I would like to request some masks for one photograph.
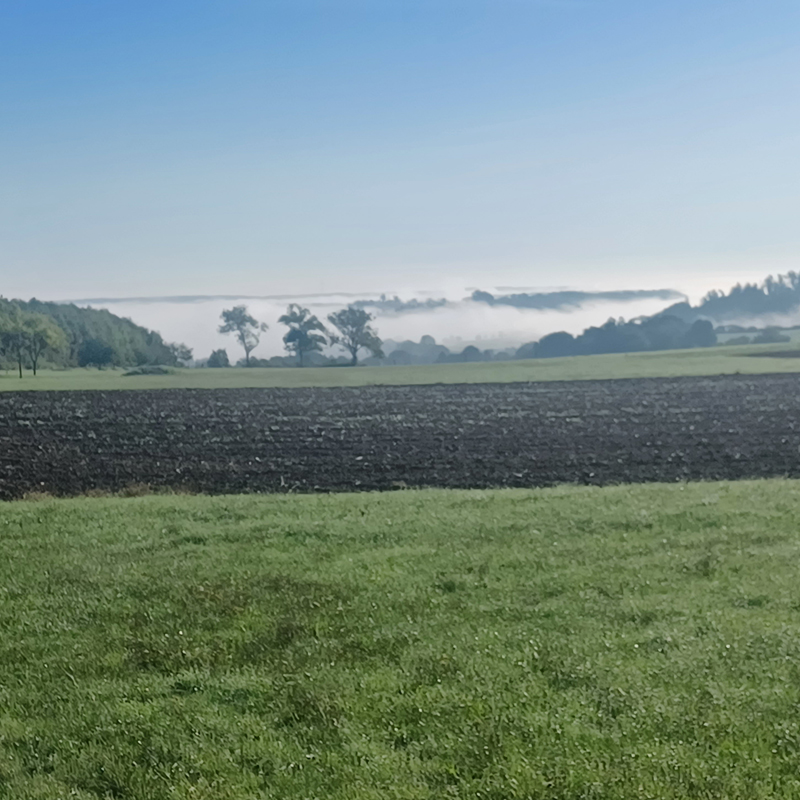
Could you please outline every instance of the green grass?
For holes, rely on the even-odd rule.
[[[35,378],[28,373],[21,381],[13,372],[0,373],[0,390],[115,390],[119,389],[297,387],[487,383],[656,377],[699,376],[740,373],[753,374],[800,372],[800,358],[752,358],[752,353],[792,349],[793,344],[752,346],[572,357],[567,358],[403,367],[232,369],[185,369],[166,376],[124,376],[122,370],[77,369],[65,371],[43,371]]]
[[[140,798],[399,800],[453,798],[615,798],[797,798],[800,794],[800,586],[800,482],[768,482],[479,492],[409,491],[381,495],[204,497],[48,500],[5,504],[0,514],[0,797],[21,800]]]

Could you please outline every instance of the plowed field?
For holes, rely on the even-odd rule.
[[[0,395],[0,498],[11,499],[32,492],[76,494],[92,490],[117,491],[136,483],[214,493],[261,491],[325,491],[387,489],[409,486],[471,487],[540,486],[563,482],[594,484],[800,475],[800,376],[774,375],[529,384],[486,384],[344,389],[271,389],[8,393]]]

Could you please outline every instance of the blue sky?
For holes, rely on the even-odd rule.
[[[0,14],[0,294],[49,298],[183,294],[446,290],[498,285],[704,289],[800,266],[800,3],[729,0],[449,0],[121,1],[6,0]]]

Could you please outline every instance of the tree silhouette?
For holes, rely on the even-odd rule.
[[[358,362],[358,354],[361,349],[369,350],[376,358],[383,358],[382,343],[370,324],[373,318],[371,314],[362,309],[352,306],[333,313],[328,316],[328,321],[340,332],[330,336],[330,342],[340,346],[349,352],[351,356],[351,363],[354,367]]]
[[[112,363],[115,358],[115,353],[112,347],[95,339],[87,339],[80,345],[77,355],[78,365],[82,367],[91,366],[102,367]]]
[[[213,351],[209,357],[207,363],[207,367],[212,368],[225,368],[230,366],[229,358],[225,349],[219,349]]]
[[[193,350],[184,344],[180,343],[172,343],[167,345],[168,348],[176,363],[177,364],[181,364],[186,362],[190,362],[193,358]]]
[[[286,313],[279,318],[280,323],[286,325],[289,329],[283,338],[284,344],[287,351],[296,355],[299,367],[303,367],[304,354],[316,351],[321,351],[326,342],[326,337],[316,331],[325,332],[325,327],[315,315],[311,314],[310,310],[302,307],[297,304],[289,304]]]
[[[254,318],[248,314],[246,306],[242,305],[222,311],[221,316],[223,323],[218,329],[220,333],[225,334],[234,333],[245,352],[246,367],[250,365],[250,353],[258,346],[260,339],[260,334],[268,329],[267,323],[260,323]]]

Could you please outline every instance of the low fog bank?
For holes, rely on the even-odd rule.
[[[494,305],[468,300],[440,303],[441,297],[430,297],[429,293],[405,294],[400,301],[404,308],[398,310],[394,295],[387,295],[382,302],[373,294],[344,294],[311,296],[251,297],[244,296],[144,298],[117,300],[113,298],[89,301],[77,301],[78,305],[106,308],[116,315],[129,318],[138,324],[157,331],[168,341],[182,341],[194,350],[195,358],[202,359],[218,348],[226,348],[232,361],[238,360],[243,353],[233,337],[217,333],[222,309],[245,304],[251,315],[270,326],[253,355],[262,358],[285,354],[282,338],[287,329],[276,321],[290,302],[297,302],[308,308],[324,322],[332,311],[357,303],[375,315],[374,326],[383,340],[418,340],[424,335],[430,335],[456,352],[471,343],[482,349],[501,349],[518,346],[559,330],[577,334],[590,325],[601,325],[611,317],[628,319],[659,313],[671,303],[663,297],[589,301],[577,306],[566,306],[562,309],[536,310],[500,304]],[[412,297],[422,297],[417,308],[408,305]]]
[[[768,314],[735,316],[727,318],[720,324],[726,326],[734,327],[736,326],[747,329],[754,328],[760,330],[772,328],[793,328],[800,325],[800,307],[792,312],[777,314]]]

